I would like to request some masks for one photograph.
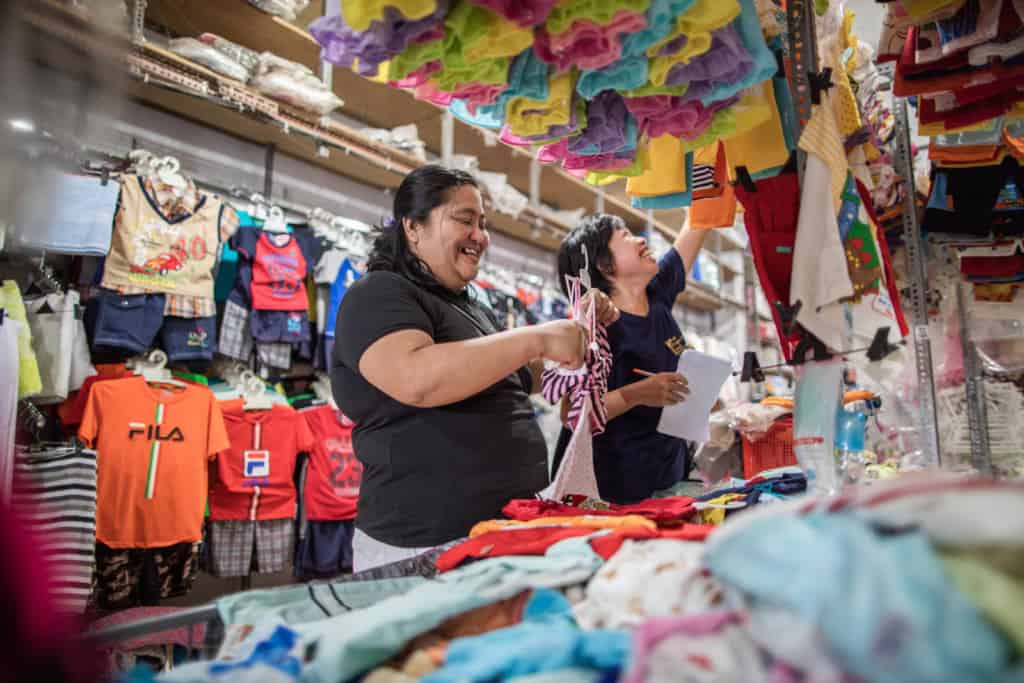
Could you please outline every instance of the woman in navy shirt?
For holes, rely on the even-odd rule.
[[[685,400],[688,390],[686,379],[676,372],[680,353],[684,350],[684,338],[672,314],[673,305],[686,284],[686,279],[708,231],[694,231],[684,226],[674,244],[660,260],[656,262],[644,238],[632,234],[620,218],[605,213],[586,217],[564,240],[558,253],[559,279],[564,283],[565,275],[577,276],[586,264],[594,288],[607,293],[620,312],[620,318],[607,328],[614,360],[605,401],[609,420],[605,432],[593,439],[594,465],[602,498],[613,503],[635,503],[679,482],[687,471],[688,444],[683,440],[656,432],[662,408]],[[569,431],[563,429],[553,466],[556,471],[568,441]],[[645,376],[635,370],[654,374]]]

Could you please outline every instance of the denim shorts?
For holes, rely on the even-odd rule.
[[[296,344],[311,341],[311,325],[306,311],[274,311],[252,310],[250,320],[253,339],[259,343],[279,343]]]
[[[160,334],[163,348],[167,353],[170,362],[180,362],[204,360],[212,360],[217,347],[216,340],[216,317],[185,318],[166,316]]]
[[[96,322],[93,343],[95,347],[122,349],[135,353],[143,353],[151,348],[164,320],[165,296],[161,294],[141,294],[123,295],[111,290],[99,289],[95,297],[96,303]]]

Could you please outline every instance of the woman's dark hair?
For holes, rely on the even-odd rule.
[[[592,286],[609,295],[612,286],[607,276],[614,272],[614,261],[609,246],[614,230],[626,228],[624,221],[617,216],[606,214],[595,214],[584,217],[562,242],[558,254],[558,268],[559,284],[563,292],[568,296],[565,279],[566,274],[576,277],[587,263]],[[587,255],[582,254],[584,247]]]
[[[367,271],[389,271],[403,276],[420,286],[436,293],[451,295],[449,291],[438,282],[427,265],[410,250],[404,228],[404,218],[416,223],[426,222],[432,210],[450,200],[453,190],[466,185],[478,187],[478,183],[469,173],[436,165],[427,165],[416,169],[406,175],[395,193],[392,218],[379,227],[369,254],[367,264]]]

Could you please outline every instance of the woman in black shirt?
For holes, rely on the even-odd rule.
[[[349,289],[339,308],[331,374],[333,392],[340,408],[355,421],[354,450],[364,467],[354,542],[354,569],[359,571],[413,556],[421,551],[467,535],[473,523],[498,516],[503,505],[515,497],[531,497],[548,484],[545,441],[535,421],[528,395],[537,387],[544,358],[574,368],[581,366],[588,341],[584,327],[566,320],[503,332],[491,314],[466,293],[489,242],[481,196],[472,175],[436,166],[425,166],[407,175],[394,196],[394,217],[377,236],[364,276]]]

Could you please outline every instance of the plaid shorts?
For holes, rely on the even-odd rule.
[[[90,599],[91,609],[104,611],[123,609],[140,605],[155,605],[158,600],[183,595],[192,589],[197,572],[199,555],[199,543],[186,542],[162,548],[146,549],[116,549],[97,542],[95,554],[96,563],[94,592]]]
[[[286,370],[291,369],[292,345],[285,343],[262,343],[256,344],[257,358],[260,363],[274,368]]]
[[[254,344],[250,326],[250,310],[229,299],[225,304],[221,327],[218,349],[221,354],[230,358],[247,362],[249,361],[255,348],[259,362],[270,367],[287,370],[291,367],[292,348],[289,344],[281,343]]]
[[[253,341],[249,326],[249,310],[233,301],[228,300],[225,305],[220,333],[219,346],[218,350],[222,355],[242,361],[249,361],[253,350]]]
[[[212,575],[220,577],[247,576],[251,570],[257,573],[272,573],[284,570],[290,557],[295,524],[293,519],[257,521],[209,521],[210,568]]]

